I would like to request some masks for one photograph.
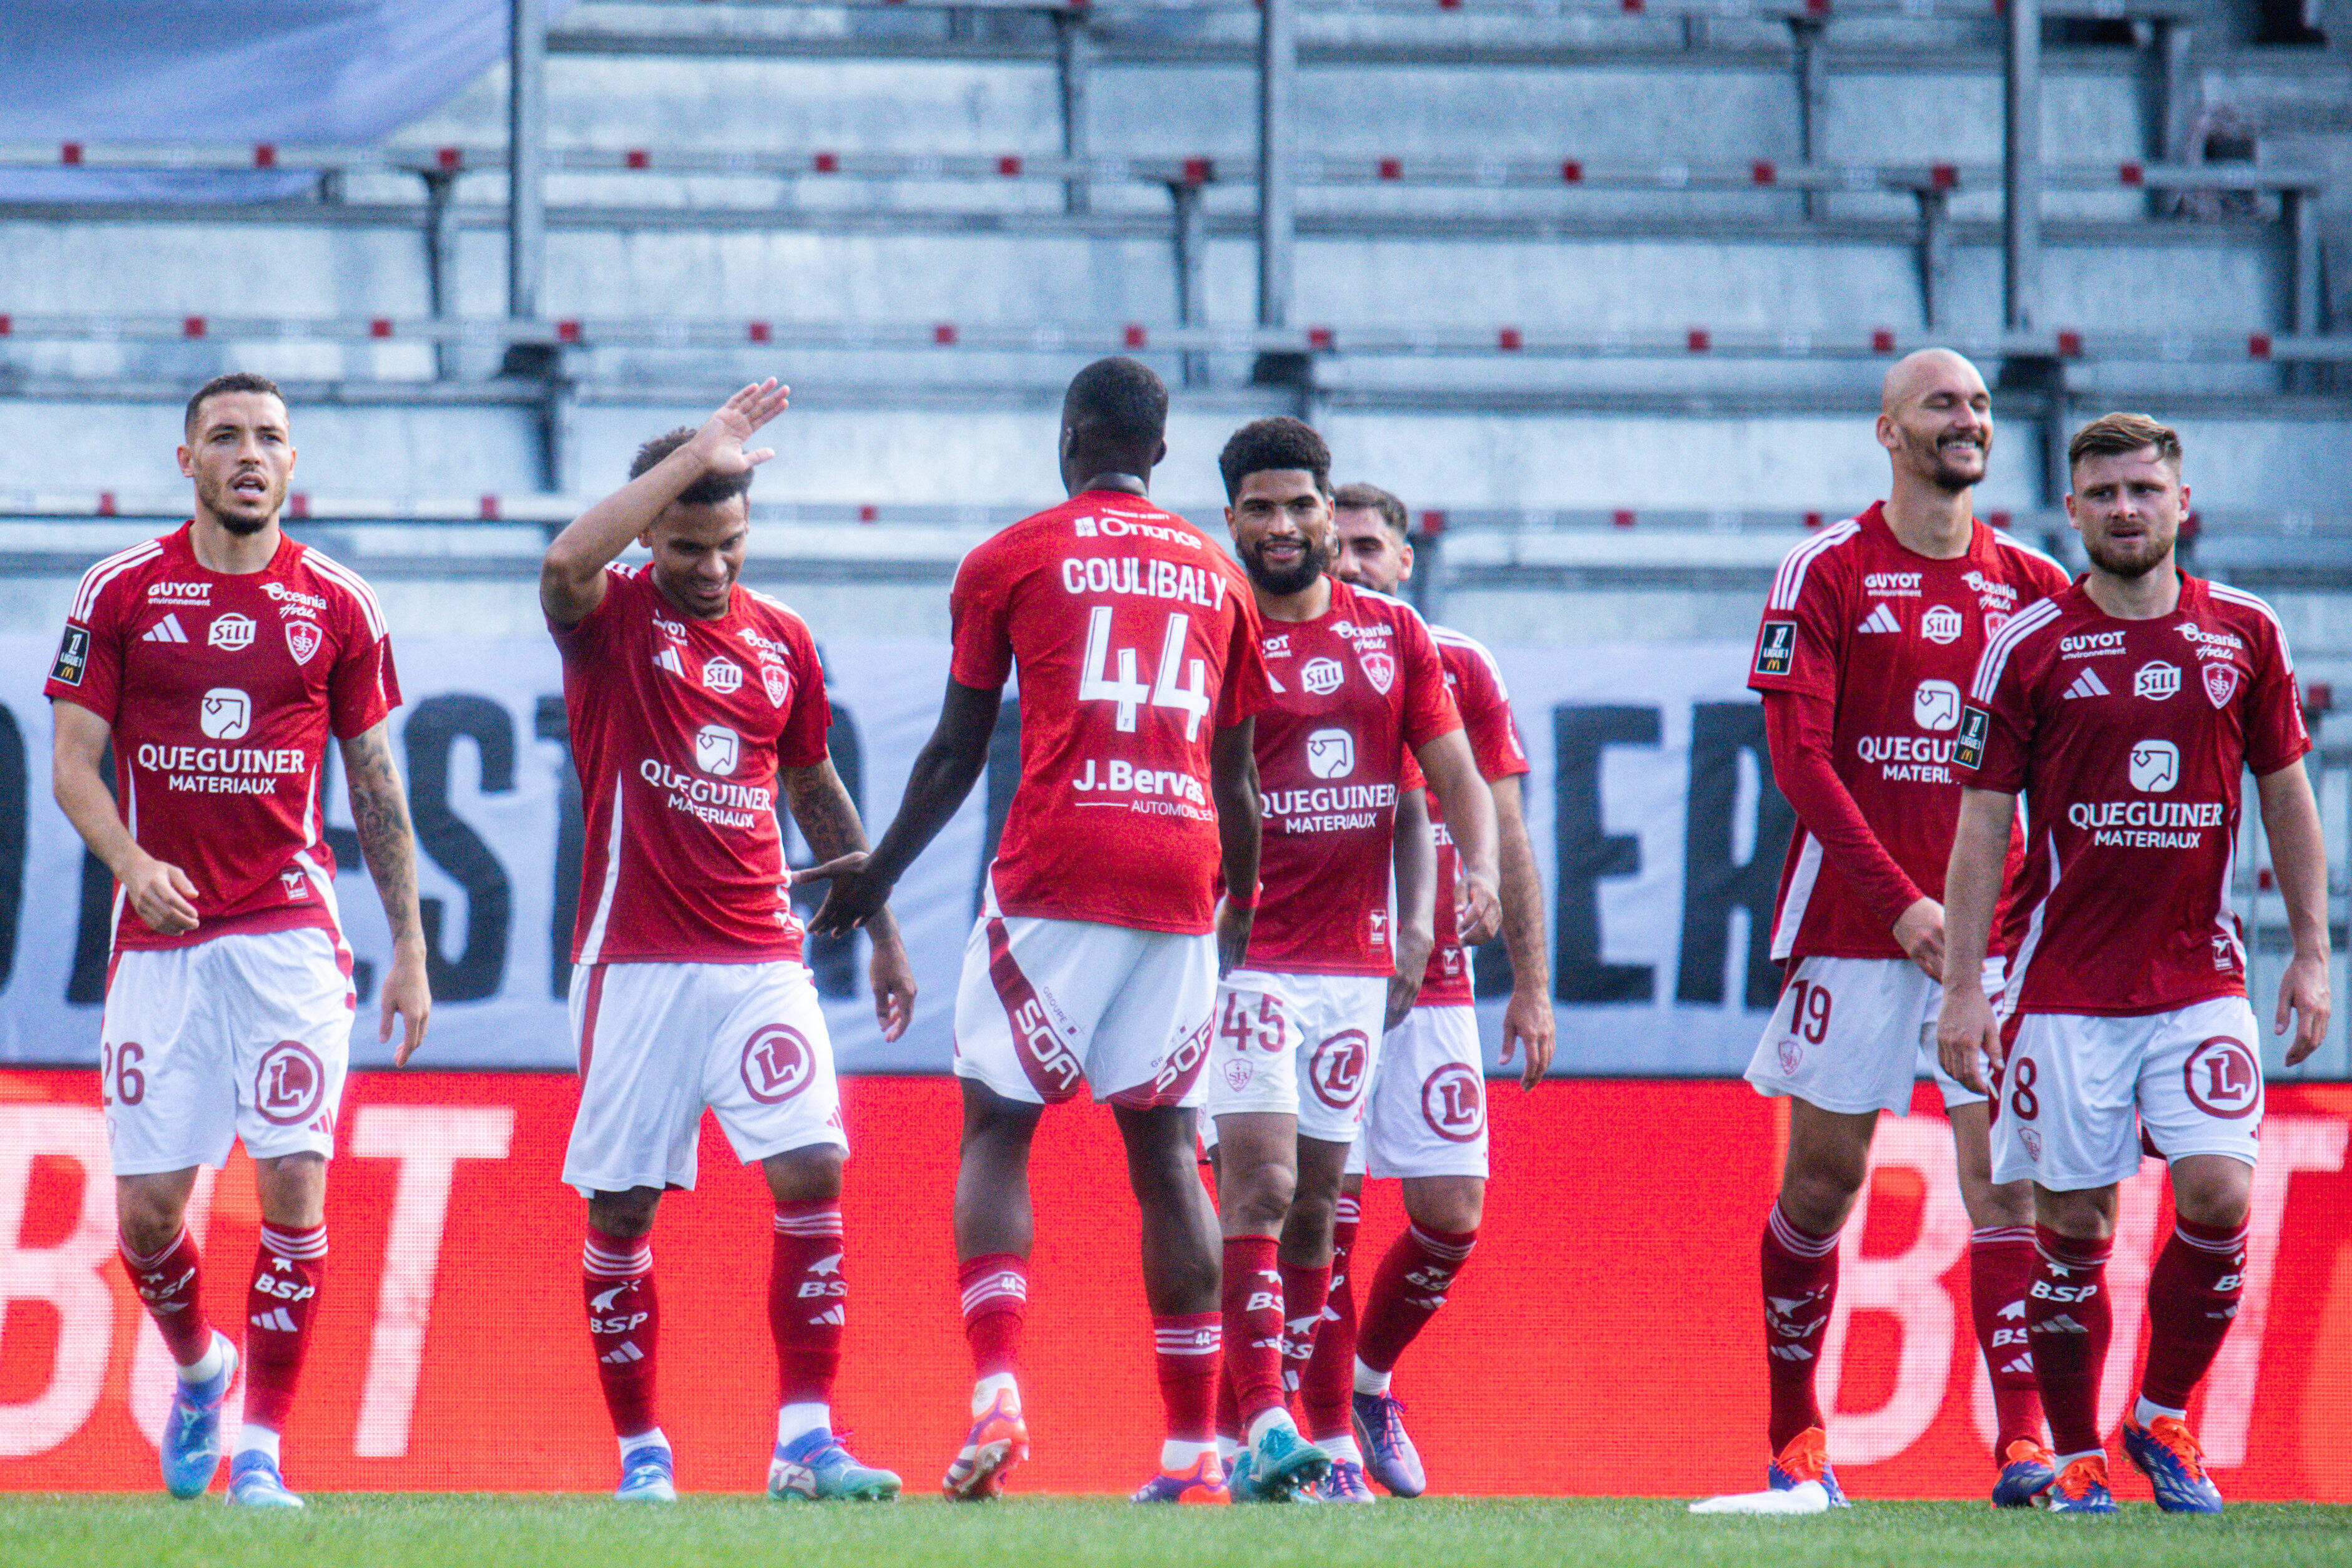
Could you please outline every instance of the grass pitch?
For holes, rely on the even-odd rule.
[[[1117,1564],[1123,1568],[1299,1568],[1327,1564],[1362,1568],[1594,1568],[1618,1564],[1773,1568],[1916,1563],[1954,1568],[2112,1564],[2118,1568],[2308,1568],[2352,1562],[2352,1509],[2307,1505],[2239,1505],[2219,1519],[2173,1518],[2137,1501],[2111,1521],[1999,1513],[1970,1502],[1869,1503],[1841,1513],[1804,1519],[1692,1518],[1679,1500],[1433,1499],[1363,1508],[1139,1509],[1114,1500],[1038,1497],[954,1509],[929,1498],[886,1505],[784,1505],[759,1498],[691,1497],[673,1509],[614,1504],[603,1499],[449,1494],[312,1494],[304,1514],[247,1514],[212,1498],[190,1504],[120,1496],[26,1497],[0,1500],[0,1562],[51,1568],[244,1568],[278,1562],[314,1568],[378,1568],[384,1563],[679,1568],[786,1564],[795,1568],[1028,1568],[1034,1564]]]

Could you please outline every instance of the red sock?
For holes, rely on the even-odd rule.
[[[1360,1226],[1360,1206],[1356,1198],[1342,1195],[1339,1201],[1334,1228],[1334,1258],[1326,1310],[1299,1389],[1301,1407],[1310,1438],[1317,1441],[1352,1434],[1351,1400],[1357,1335],[1357,1319],[1349,1263]]]
[[[839,1365],[845,1315],[846,1285],[843,1268],[845,1234],[837,1198],[782,1203],[775,1208],[768,1313],[779,1363],[779,1404],[828,1404]]]
[[[583,1253],[583,1272],[588,1326],[605,1401],[617,1437],[633,1437],[652,1430],[657,1424],[654,1412],[659,1317],[649,1239],[616,1237],[591,1226]]]
[[[2059,1456],[2092,1452],[2102,1448],[2097,1406],[2098,1384],[2112,1331],[2112,1313],[2104,1278],[2112,1241],[2069,1237],[2039,1225],[2036,1229],[2038,1265],[2027,1303],[2032,1360],[2052,1432],[2053,1448]]]
[[[1770,1405],[1769,1438],[1775,1456],[1801,1432],[1825,1425],[1814,1391],[1820,1350],[1833,1308],[1839,1264],[1837,1232],[1823,1235],[1804,1231],[1790,1221],[1776,1200],[1762,1240],[1760,1274],[1765,1310]]]
[[[2028,1296],[2038,1263],[2032,1226],[1984,1227],[1972,1232],[1969,1247],[1970,1299],[1975,1331],[1991,1383],[1998,1431],[1993,1447],[1994,1463],[2002,1463],[2012,1442],[2041,1442],[2042,1415],[2027,1331]]]
[[[1223,1337],[1225,1364],[1230,1371],[1239,1430],[1244,1430],[1262,1413],[1283,1405],[1282,1372],[1283,1295],[1275,1237],[1247,1236],[1225,1237],[1223,1247]]]
[[[282,1431],[299,1377],[328,1248],[326,1226],[289,1230],[265,1223],[260,1226],[255,1273],[247,1296],[248,1328],[246,1342],[246,1421],[276,1431]]]
[[[1386,1253],[1366,1295],[1356,1354],[1367,1366],[1382,1373],[1392,1371],[1397,1359],[1444,1302],[1446,1294],[1475,1246],[1476,1230],[1454,1233],[1433,1231],[1411,1223]]]
[[[2150,1403],[2183,1411],[2227,1335],[2237,1312],[2246,1263],[2247,1226],[2218,1227],[2200,1226],[2182,1219],[2160,1253],[2149,1278],[2147,1300],[2151,1337],[2141,1392]]]
[[[1219,1381],[1221,1319],[1217,1312],[1153,1316],[1156,1368],[1167,1420],[1167,1437],[1179,1442],[1207,1443],[1213,1438],[1213,1410]]]
[[[965,1331],[977,1378],[1014,1373],[1023,1340],[1028,1289],[1024,1258],[1013,1254],[999,1253],[976,1256],[959,1264],[958,1279]]]
[[[1308,1268],[1279,1263],[1284,1296],[1283,1382],[1286,1398],[1298,1391],[1318,1337],[1332,1276],[1332,1264]]]
[[[165,1248],[151,1257],[140,1257],[119,1240],[119,1249],[131,1281],[158,1328],[174,1363],[184,1367],[200,1362],[211,1347],[213,1329],[200,1300],[200,1254],[184,1226]]]

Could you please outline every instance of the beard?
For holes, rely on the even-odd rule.
[[[1304,591],[1328,570],[1335,552],[1328,545],[1310,539],[1306,542],[1301,562],[1295,567],[1281,571],[1267,567],[1263,558],[1264,542],[1255,548],[1241,551],[1242,563],[1255,588],[1270,596],[1284,597]]]
[[[2136,582],[2148,574],[2166,560],[2170,552],[2171,540],[2165,541],[2162,549],[2150,551],[2147,555],[2119,553],[2095,543],[2086,538],[2084,542],[2085,555],[2102,573],[2118,579]],[[2148,543],[2152,545],[2157,542],[2151,535]]]
[[[285,492],[282,483],[265,491],[261,497],[252,499],[230,489],[226,483],[208,482],[198,485],[198,497],[207,511],[231,534],[247,538],[262,531],[283,503]],[[257,515],[247,515],[240,508],[250,500],[257,500],[263,507]]]
[[[1940,442],[1932,440],[1918,444],[1915,449],[1923,461],[1921,465],[1929,482],[1946,493],[1955,495],[1970,489],[1982,479],[1989,460],[1990,442],[1981,447],[1960,446],[1948,450]],[[1972,451],[1976,458],[1969,468],[1961,467]]]

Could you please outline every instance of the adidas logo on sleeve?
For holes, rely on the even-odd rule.
[[[2095,668],[2085,666],[2063,693],[2063,699],[2070,700],[2109,695],[2109,689],[2100,679]]]
[[[1857,626],[1857,632],[1864,634],[1901,634],[1903,626],[1887,604],[1882,601],[1874,607],[1872,611]]]
[[[144,634],[142,640],[148,642],[186,644],[189,639],[175,613],[169,613]]]

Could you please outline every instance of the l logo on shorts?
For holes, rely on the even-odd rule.
[[[1316,1047],[1309,1064],[1308,1079],[1318,1100],[1334,1110],[1347,1110],[1356,1105],[1362,1092],[1369,1057],[1369,1040],[1361,1030],[1349,1030],[1327,1038]]]
[[[277,1126],[295,1126],[313,1117],[320,1109],[328,1075],[320,1059],[304,1042],[283,1039],[265,1052],[256,1070],[255,1108],[265,1120]]]
[[[2263,1093],[2259,1063],[2246,1045],[2229,1036],[2218,1036],[2203,1040],[2183,1064],[2184,1087],[2190,1101],[2209,1115],[2228,1120],[2244,1119],[2259,1110]]]
[[[814,1055],[804,1037],[787,1026],[772,1025],[759,1030],[746,1043],[740,1063],[741,1078],[747,1091],[759,1103],[774,1105],[793,1097],[807,1085],[814,1074]]]
[[[1472,1143],[1483,1132],[1486,1124],[1483,1086],[1479,1074],[1465,1063],[1454,1062],[1443,1065],[1425,1079],[1422,1094],[1422,1110],[1426,1122],[1439,1137],[1458,1143]]]

